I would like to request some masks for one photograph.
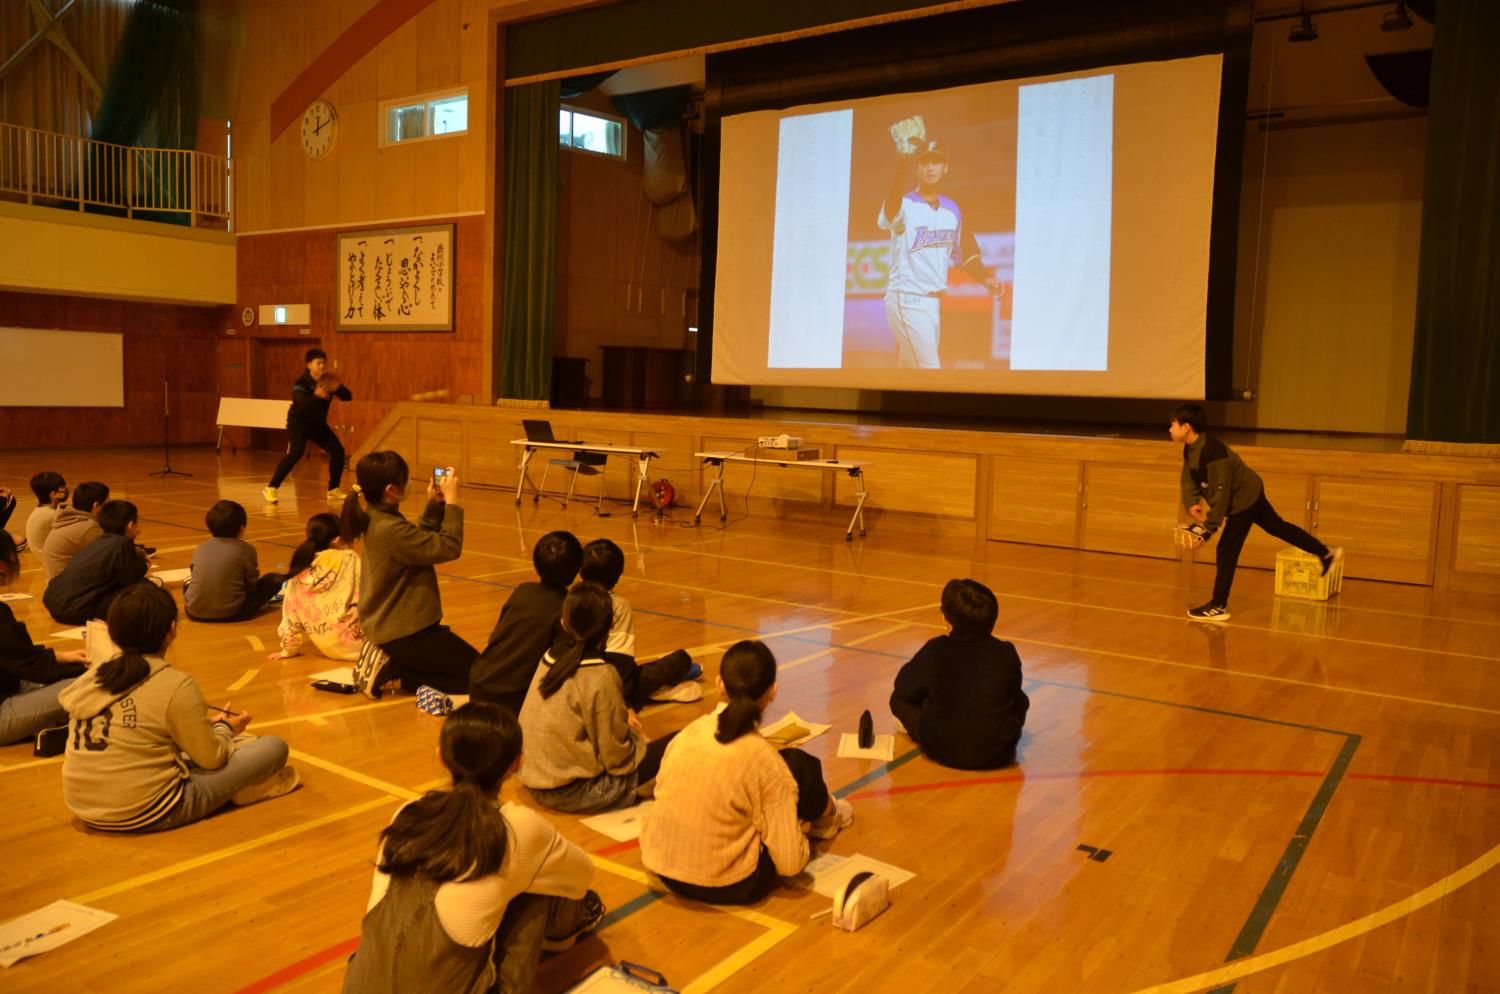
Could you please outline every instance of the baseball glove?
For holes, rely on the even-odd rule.
[[[909,157],[916,154],[926,138],[925,124],[920,114],[897,122],[890,127],[889,131],[899,153],[903,156]]]
[[[1203,525],[1198,523],[1177,526],[1174,532],[1177,545],[1182,548],[1189,549],[1196,549],[1212,536],[1212,532]]]

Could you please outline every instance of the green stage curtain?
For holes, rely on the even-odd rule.
[[[1422,222],[1417,308],[1407,430],[1409,439],[1473,444],[1500,444],[1500,57],[1500,4],[1493,0],[1444,0],[1437,12]]]
[[[559,182],[559,82],[551,81],[505,89],[501,316],[497,348],[497,393],[502,398],[540,400],[550,397],[555,315],[556,225]]]

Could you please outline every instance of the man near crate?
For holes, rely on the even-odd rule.
[[[1182,528],[1188,548],[1200,545],[1222,527],[1216,554],[1217,571],[1211,600],[1188,611],[1190,618],[1206,621],[1228,621],[1228,599],[1241,550],[1252,525],[1320,559],[1324,576],[1342,558],[1343,549],[1328,547],[1306,531],[1280,517],[1265,496],[1262,479],[1219,439],[1206,436],[1207,420],[1205,409],[1197,404],[1180,404],[1174,411],[1169,429],[1172,440],[1183,444],[1183,466],[1181,474],[1182,503],[1194,521]]]

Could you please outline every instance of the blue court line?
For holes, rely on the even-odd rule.
[[[653,890],[648,890],[633,899],[608,912],[604,917],[598,931],[602,931],[638,911],[663,898],[666,894]]]
[[[887,775],[898,768],[918,757],[921,753],[919,748],[914,748],[908,752],[858,778],[850,783],[834,791],[834,797],[843,798],[862,788],[875,780]]]

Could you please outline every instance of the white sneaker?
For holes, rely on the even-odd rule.
[[[277,487],[265,486],[262,492],[264,500],[269,503],[274,504],[279,503],[279,492]]]
[[[835,799],[835,811],[831,814],[812,822],[808,834],[810,838],[818,840],[832,839],[843,829],[852,825],[854,818],[854,810],[851,802],[841,799]]]
[[[703,693],[702,687],[699,683],[691,680],[661,688],[651,695],[651,700],[661,702],[670,702],[689,703],[701,700]]]
[[[300,776],[293,766],[284,766],[279,770],[262,780],[242,788],[233,795],[232,800],[234,804],[243,806],[282,796],[295,790],[300,784]]]

